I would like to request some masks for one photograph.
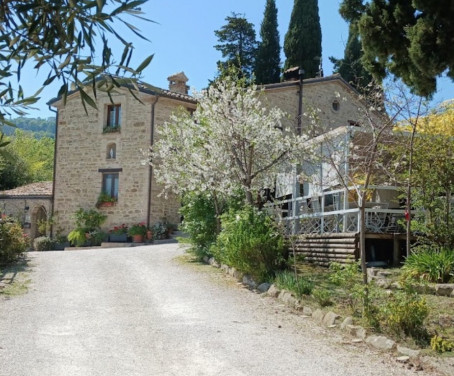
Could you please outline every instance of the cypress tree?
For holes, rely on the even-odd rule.
[[[343,59],[337,59],[331,56],[330,59],[334,65],[333,73],[338,73],[348,82],[360,92],[364,92],[366,87],[373,79],[371,74],[367,71],[362,63],[361,59],[363,55],[361,43],[356,23],[351,23],[349,29],[349,35],[345,50]]]
[[[285,69],[297,66],[304,69],[305,72],[304,77],[308,78],[315,77],[319,71],[322,53],[321,41],[322,39],[320,22],[318,4],[318,0],[295,0],[291,16],[289,27],[285,37],[284,46],[284,51],[286,56]]]
[[[280,47],[277,17],[277,10],[275,0],[267,0],[260,32],[261,40],[259,44],[256,61],[255,73],[256,83],[263,84],[279,82],[280,78]]]

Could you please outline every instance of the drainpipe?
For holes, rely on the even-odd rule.
[[[147,219],[147,227],[150,227],[151,204],[152,194],[152,186],[153,168],[150,163],[149,168],[149,182],[148,186]],[[151,105],[151,126],[150,145],[152,146],[154,142],[154,138],[155,116],[155,106],[159,99],[159,95],[156,95],[155,100]]]
[[[56,174],[56,164],[57,152],[58,130],[58,121],[59,113],[56,109],[55,111],[50,105],[48,106],[50,111],[56,113],[55,130],[54,152],[53,171],[52,191],[51,212],[50,218],[54,217],[54,208],[55,196]],[[53,225],[51,225],[50,231],[50,235],[52,238],[53,234]]]
[[[303,106],[302,108],[303,92],[303,78],[305,71],[301,67],[298,71],[299,79],[299,95],[298,112],[297,131],[297,135],[301,135],[302,133],[302,112]]]
[[[299,218],[295,218],[299,216],[300,214],[300,210],[298,202],[296,200],[300,195],[300,185],[298,176],[302,167],[298,164],[295,165],[294,181],[292,193],[292,215],[295,219],[293,223],[293,234],[298,234],[300,229]],[[302,115],[303,85],[303,81],[304,69],[300,68],[298,71],[299,77],[298,109],[297,122],[297,127],[296,132],[299,137],[302,133]]]

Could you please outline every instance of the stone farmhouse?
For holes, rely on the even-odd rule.
[[[143,154],[157,139],[157,131],[169,118],[171,114],[181,108],[191,111],[195,110],[197,103],[188,93],[188,78],[181,72],[168,77],[169,85],[167,90],[139,84],[138,101],[125,87],[112,94],[112,99],[98,91],[97,110],[87,106],[87,113],[82,105],[78,90],[70,93],[65,104],[61,98],[52,99],[49,103],[57,112],[54,182],[49,184],[45,203],[40,200],[42,196],[31,202],[33,185],[27,191],[27,202],[17,200],[14,192],[0,192],[0,211],[15,215],[30,228],[32,237],[38,235],[36,223],[39,219],[52,216],[55,220],[53,231],[68,234],[74,227],[74,214],[79,208],[90,209],[95,207],[102,192],[116,199],[116,203],[97,207],[108,217],[102,228],[107,230],[117,225],[145,222],[148,226],[160,221],[179,223],[180,219],[178,198],[170,195],[166,198],[160,195],[162,188],[155,180],[152,167],[140,163],[144,158]],[[358,120],[358,107],[365,105],[358,99],[357,92],[338,75],[301,80],[297,70],[286,71],[286,81],[265,85],[263,102],[268,106],[277,106],[289,114],[287,125],[316,137],[320,134],[340,129],[355,128]],[[332,203],[333,197],[326,198],[328,186],[318,185],[308,181],[303,182],[296,193],[291,179],[280,187],[277,196],[289,200],[286,206],[287,218],[302,220],[305,215],[311,217],[314,224],[307,232],[322,235],[330,230],[326,224],[334,220],[323,220],[328,214],[322,209]],[[317,109],[318,126],[314,128],[310,118],[303,115],[311,109]],[[313,203],[310,213],[295,210],[309,197]],[[344,213],[336,213],[335,223],[349,223]],[[356,246],[349,249],[345,256],[355,256]],[[314,211],[316,200],[322,208],[318,213]],[[346,230],[347,225],[336,227]],[[357,231],[352,225],[349,231]],[[13,201],[17,207],[13,211]],[[347,216],[355,216],[350,211]],[[352,208],[343,207],[346,211]]]
[[[37,223],[41,220],[46,220],[49,216],[52,210],[52,182],[38,182],[0,192],[0,213],[5,213],[19,220],[22,224],[25,232],[32,239],[40,235]]]
[[[188,95],[187,78],[183,72],[169,77],[169,90],[139,86],[138,101],[127,88],[123,88],[112,94],[112,101],[107,94],[98,93],[97,100],[98,109],[88,108],[86,114],[77,91],[68,96],[66,105],[61,98],[53,99],[49,103],[57,112],[55,167],[53,191],[53,216],[61,230],[66,234],[74,228],[74,213],[80,208],[87,209],[94,208],[102,191],[117,200],[113,206],[99,207],[100,211],[108,216],[104,226],[106,230],[122,223],[130,224],[144,222],[149,225],[159,221],[179,222],[179,201],[174,197],[158,197],[163,188],[155,182],[152,166],[140,164],[149,148],[157,138],[157,130],[180,106],[192,112],[196,106],[195,100]]]

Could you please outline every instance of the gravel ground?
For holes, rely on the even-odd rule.
[[[93,375],[278,375],[381,375],[436,375],[428,369],[418,372],[396,362],[391,356],[370,350],[363,344],[350,345],[339,332],[321,328],[309,319],[293,314],[277,301],[248,291],[216,269],[204,265],[183,263],[179,256],[185,252],[174,243],[131,248],[99,249],[65,252],[30,253],[31,279],[30,289],[27,294],[10,299],[0,298],[0,375],[48,376]]]

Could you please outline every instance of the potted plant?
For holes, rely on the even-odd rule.
[[[146,236],[146,238],[150,243],[153,239],[153,234],[151,229],[147,229]]]
[[[132,236],[133,240],[133,242],[138,243],[142,243],[145,235],[146,235],[147,231],[147,227],[144,222],[140,222],[129,227],[128,231],[128,235]]]
[[[79,247],[86,245],[98,245],[104,238],[104,234],[100,230],[101,224],[106,220],[107,216],[93,209],[85,210],[81,208],[75,212],[76,228],[68,234],[68,239],[71,243],[71,244]]]
[[[113,197],[105,192],[101,192],[99,196],[98,197],[96,205],[97,208],[104,207],[109,207],[114,206],[117,201],[118,200],[114,197]]]
[[[109,241],[112,242],[127,242],[128,229],[128,225],[123,224],[119,226],[115,226],[110,230],[109,231]]]
[[[156,222],[152,227],[152,231],[154,239],[159,240],[168,238],[167,226],[162,222]]]
[[[70,242],[68,240],[67,236],[63,235],[62,235],[57,232],[57,234],[54,240],[55,240],[54,248],[52,249],[57,250],[64,250],[65,248],[70,246]]]

